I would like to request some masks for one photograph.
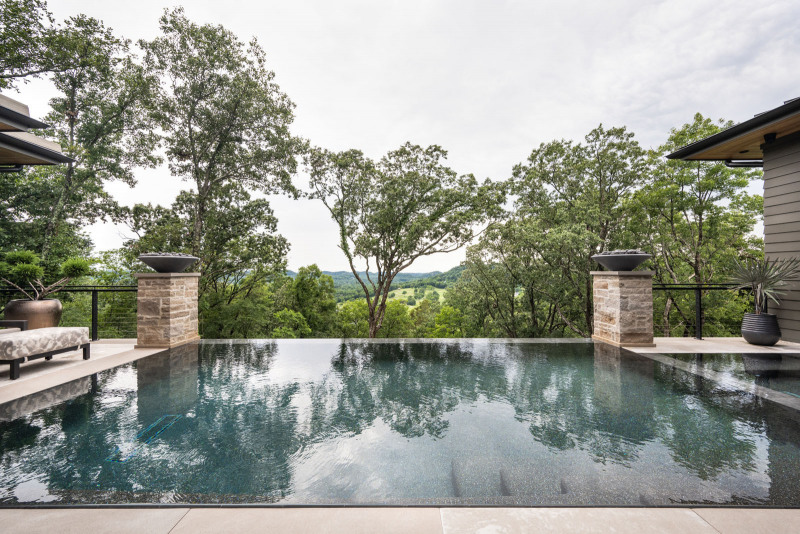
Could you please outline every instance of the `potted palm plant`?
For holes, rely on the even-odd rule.
[[[768,313],[768,300],[778,304],[778,297],[785,291],[781,289],[790,282],[800,280],[800,258],[770,260],[766,259],[748,259],[741,263],[737,262],[735,271],[731,281],[737,285],[737,289],[750,288],[754,296],[754,313],[746,313],[743,320],[741,330],[743,338],[750,344],[770,346],[775,344],[782,338],[776,315]]]
[[[44,298],[62,289],[75,278],[91,273],[89,261],[81,258],[67,259],[59,268],[60,278],[55,282],[47,285],[43,282],[44,270],[39,264],[40,257],[31,251],[14,251],[6,254],[4,260],[0,262],[0,279],[24,295],[26,299],[10,300],[4,310],[4,318],[8,320],[27,320],[29,329],[59,326],[63,306],[59,300]]]

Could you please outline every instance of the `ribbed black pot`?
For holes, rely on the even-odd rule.
[[[756,345],[769,346],[776,344],[781,338],[781,333],[776,314],[761,314],[745,313],[741,328],[742,336],[748,343]]]

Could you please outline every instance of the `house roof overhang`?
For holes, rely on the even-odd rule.
[[[669,159],[694,160],[724,160],[735,166],[759,166],[763,158],[763,144],[791,134],[800,131],[800,97],[786,102],[783,105],[763,113],[716,134],[686,146],[666,156]]]
[[[28,106],[3,95],[0,95],[0,131],[26,131],[30,129],[46,128],[49,125],[30,117]]]
[[[73,162],[74,160],[62,154],[60,145],[24,132],[0,132],[0,166],[37,165],[48,165]]]

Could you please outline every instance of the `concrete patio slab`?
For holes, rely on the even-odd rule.
[[[34,534],[38,533],[79,534],[89,533],[94,534],[167,534],[185,516],[189,509],[175,508],[153,509],[112,509],[43,509],[39,510],[21,509],[0,509],[0,530],[5,534]]]
[[[229,509],[193,509],[176,525],[171,534],[197,534],[227,532],[255,532],[311,534],[362,534],[379,532],[384,534],[401,533],[430,534],[443,534],[439,510],[435,508],[341,508]]]
[[[629,350],[640,353],[702,353],[706,354],[721,353],[800,353],[800,343],[781,341],[770,347],[758,346],[749,344],[740,337],[711,337],[700,340],[693,338],[663,337],[655,337],[654,341],[655,347],[625,347]]]
[[[9,380],[9,365],[0,366],[0,404],[32,394],[130,362],[159,352],[164,349],[134,349],[135,340],[123,339],[125,340],[99,340],[91,343],[91,360],[83,360],[81,351],[59,354],[49,361],[43,359],[22,363],[20,379]]]
[[[717,509],[703,508],[705,509],[693,509],[696,513],[720,532],[726,534],[793,534],[800,531],[800,510],[730,509],[715,508]]]
[[[31,533],[144,533],[153,534],[265,532],[279,534],[317,534],[407,533],[424,534],[513,533],[597,533],[614,532],[620,534],[644,532],[670,534],[726,534],[795,533],[800,522],[800,510],[789,509],[681,508],[365,508],[180,508],[19,509],[0,509],[0,522],[4,534]]]
[[[559,533],[568,532],[577,534],[614,532],[618,534],[667,533],[719,534],[715,529],[690,509],[592,508],[525,508],[503,509],[481,508],[442,508],[441,513],[444,534],[495,533]]]

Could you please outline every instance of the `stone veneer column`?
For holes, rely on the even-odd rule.
[[[137,348],[172,347],[199,339],[198,330],[198,291],[199,273],[138,273],[134,275],[138,280],[137,311]]]
[[[593,277],[594,324],[593,339],[619,346],[653,346],[653,322],[652,271],[594,271],[590,273]]]

